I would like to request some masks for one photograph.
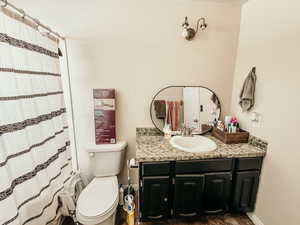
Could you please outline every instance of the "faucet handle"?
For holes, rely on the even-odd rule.
[[[182,124],[181,135],[184,136],[192,136],[192,132],[196,129],[194,128],[189,126],[188,123],[184,123]]]
[[[180,129],[182,137],[183,135],[184,137],[187,129],[187,127],[185,123],[182,123],[182,127]]]
[[[188,130],[187,134],[188,132],[188,136],[192,136],[193,131],[197,128],[191,127],[189,127]]]

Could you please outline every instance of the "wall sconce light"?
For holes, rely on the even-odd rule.
[[[204,30],[207,28],[207,24],[206,23],[205,18],[201,17],[203,18],[198,19],[197,24],[196,30],[190,27],[189,26],[188,19],[189,18],[185,17],[185,21],[182,25],[183,28],[182,35],[186,40],[190,41],[194,38],[197,33],[199,29]]]

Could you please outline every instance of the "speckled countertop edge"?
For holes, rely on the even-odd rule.
[[[225,144],[211,135],[204,135],[216,142],[217,146],[217,150],[207,153],[191,153],[178,150],[170,145],[169,139],[164,138],[161,133],[154,128],[137,128],[136,145],[136,160],[139,162],[164,161],[181,160],[205,159],[220,158],[233,158],[256,157],[265,157],[268,143],[256,137],[251,136],[249,139],[249,143],[235,144]]]

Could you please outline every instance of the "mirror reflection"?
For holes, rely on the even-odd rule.
[[[180,132],[183,125],[186,125],[193,129],[193,134],[202,134],[210,130],[211,126],[215,120],[219,120],[221,109],[221,105],[219,99],[215,93],[206,87],[180,86],[172,86],[161,90],[157,93],[152,101],[150,112],[152,121],[157,128],[162,131],[168,127],[175,134]]]

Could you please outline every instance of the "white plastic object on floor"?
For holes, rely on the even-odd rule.
[[[84,187],[84,185],[80,175],[79,171],[75,172],[73,172],[70,179],[64,184],[64,187],[62,191],[59,195],[62,205],[60,209],[62,215],[67,216],[73,216],[76,209],[76,202],[80,194]]]
[[[122,186],[120,188],[120,192],[119,196],[120,194],[119,199],[119,205],[122,205],[120,206],[124,205],[124,190]]]

